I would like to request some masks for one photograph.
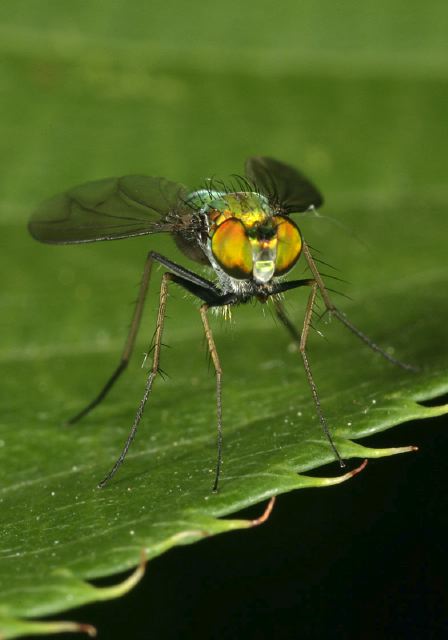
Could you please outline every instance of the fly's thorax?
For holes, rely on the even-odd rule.
[[[278,215],[271,209],[266,198],[254,193],[235,193],[233,194],[222,194],[209,204],[206,211],[209,227],[209,237],[208,248],[213,259],[229,277],[239,280],[252,280],[260,284],[267,283],[274,277],[281,276],[291,269],[299,258],[302,247],[301,233],[295,223],[286,216]]]

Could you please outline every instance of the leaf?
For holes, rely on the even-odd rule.
[[[382,19],[370,28],[367,48],[358,54],[360,29],[353,28],[353,55],[339,47],[342,20],[310,18],[325,45],[321,58],[288,23],[281,52],[261,10],[250,42],[231,49],[224,19],[233,13],[226,4],[213,24],[223,31],[204,29],[200,50],[174,37],[186,29],[180,16],[170,36],[173,46],[166,57],[163,29],[149,46],[140,31],[144,21],[115,15],[121,34],[116,43],[109,40],[101,18],[67,37],[65,23],[69,15],[59,2],[33,16],[17,1],[2,25],[4,99],[0,138],[12,150],[2,154],[2,231],[1,272],[5,277],[0,299],[3,309],[0,456],[1,527],[0,564],[0,637],[11,638],[30,633],[50,633],[49,624],[28,620],[120,594],[95,587],[88,581],[135,567],[143,547],[149,559],[177,544],[187,544],[217,533],[250,526],[249,522],[222,517],[293,488],[328,485],[338,479],[318,478],[305,473],[333,459],[318,422],[298,354],[263,307],[235,309],[232,322],[212,321],[224,371],[224,468],[220,494],[210,494],[216,450],[213,371],[208,368],[196,304],[173,288],[170,298],[162,367],[171,377],[158,381],[136,440],[121,471],[105,491],[95,488],[120,451],[144,387],[145,373],[139,368],[154,329],[157,281],[153,282],[134,362],[105,403],[76,428],[63,428],[63,422],[91,399],[117,363],[131,311],[130,306],[149,246],[183,260],[167,241],[142,239],[91,247],[44,247],[25,235],[26,218],[40,200],[84,181],[128,173],[162,175],[196,187],[204,177],[241,171],[245,157],[259,152],[298,165],[323,191],[327,204],[321,213],[335,219],[297,218],[307,240],[353,284],[335,284],[353,299],[334,298],[355,324],[399,357],[422,368],[416,375],[395,369],[368,350],[336,323],[316,325],[325,337],[311,336],[310,357],[324,410],[344,458],[380,457],[401,451],[406,435],[397,436],[397,449],[368,449],[357,440],[405,421],[444,414],[448,407],[421,404],[446,392],[446,209],[445,166],[439,144],[445,129],[445,68],[437,46],[438,21],[422,7],[418,46],[408,37],[409,49],[396,50],[396,39],[383,36]],[[288,309],[298,324],[303,316],[304,294],[287,296]],[[256,48],[268,26],[268,47]],[[100,16],[100,3],[92,3],[92,15]],[[215,74],[225,43],[227,54]]]

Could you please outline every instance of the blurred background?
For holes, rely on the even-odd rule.
[[[99,353],[120,344],[148,239],[85,247],[45,248],[26,237],[25,222],[38,201],[73,185],[107,176],[135,173],[164,176],[197,187],[205,177],[241,172],[247,155],[268,154],[303,168],[328,198],[325,212],[350,225],[348,235],[327,226],[317,231],[326,247],[336,244],[337,266],[345,268],[343,245],[362,258],[348,277],[368,285],[375,282],[375,246],[368,255],[353,234],[367,241],[376,209],[402,218],[401,234],[383,240],[393,253],[395,243],[408,242],[418,262],[429,264],[433,239],[446,232],[448,65],[448,6],[444,1],[380,0],[374,2],[304,0],[241,2],[110,0],[17,0],[0,4],[0,206],[3,327],[1,352],[8,363],[23,354],[51,353],[57,344],[70,344],[74,353],[93,343]],[[97,624],[103,638],[369,638],[446,637],[448,596],[445,566],[445,537],[448,530],[444,473],[439,452],[447,445],[446,420],[438,419],[372,438],[368,445],[397,445],[398,432],[406,444],[418,442],[424,454],[380,461],[350,484],[318,492],[299,492],[280,498],[269,524],[253,532],[235,533],[170,552],[149,564],[145,581],[123,600],[71,612],[69,617]],[[422,235],[407,235],[407,218],[417,220]],[[178,325],[179,337],[194,312],[185,309]],[[79,326],[91,327],[92,335],[79,335]]]

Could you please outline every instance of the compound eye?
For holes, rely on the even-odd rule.
[[[241,279],[246,279],[251,277],[253,265],[252,250],[249,238],[247,237],[246,230],[242,222],[234,218],[230,218],[221,223],[212,236],[211,245],[212,252],[216,260],[223,270],[229,275],[234,278]]]
[[[275,276],[282,275],[291,269],[299,258],[302,248],[302,240],[300,232],[295,223],[288,219],[280,216],[276,216],[272,219],[277,228],[277,250],[275,266]]]

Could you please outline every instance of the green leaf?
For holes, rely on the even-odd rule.
[[[53,247],[39,245],[26,235],[25,220],[39,201],[81,182],[130,173],[158,175],[196,187],[206,176],[241,172],[246,155],[267,154],[300,166],[323,192],[327,203],[322,213],[335,221],[309,217],[296,218],[309,243],[352,284],[327,282],[352,298],[333,298],[354,324],[401,359],[422,368],[414,374],[390,366],[335,322],[318,322],[308,350],[324,411],[341,454],[356,468],[362,458],[381,457],[409,449],[404,430],[397,435],[397,449],[371,449],[357,440],[408,420],[446,414],[448,407],[421,403],[447,392],[446,161],[440,143],[445,130],[446,74],[442,20],[418,5],[418,33],[404,23],[399,41],[384,28],[391,15],[402,17],[403,3],[386,4],[367,28],[360,13],[336,17],[329,2],[326,21],[313,2],[291,10],[299,25],[304,11],[315,42],[285,21],[281,48],[259,4],[248,40],[229,32],[228,18],[237,12],[243,25],[242,7],[223,5],[213,19],[195,7],[203,19],[186,35],[183,15],[171,21],[161,8],[152,25],[156,37],[148,44],[143,29],[146,3],[120,6],[113,19],[119,35],[111,40],[98,3],[74,21],[62,2],[49,2],[35,14],[20,0],[0,10],[3,96],[0,138],[6,149],[1,155],[2,319],[0,357],[2,364],[0,443],[0,638],[76,629],[29,620],[122,594],[129,582],[110,588],[94,587],[90,580],[134,568],[143,548],[150,559],[175,545],[187,544],[218,533],[251,526],[249,521],[222,517],[294,488],[325,486],[338,481],[339,468],[333,464],[333,479],[305,474],[334,459],[319,425],[298,352],[273,319],[270,305],[234,309],[231,321],[211,320],[224,371],[224,464],[220,494],[211,494],[216,453],[214,377],[207,360],[197,304],[173,286],[170,294],[162,367],[171,377],[158,380],[138,434],[122,470],[105,490],[95,488],[119,454],[144,388],[145,372],[140,366],[153,334],[160,273],[153,282],[134,360],[107,400],[77,427],[63,426],[99,389],[118,362],[148,247],[184,261],[168,239],[142,238],[93,246]],[[287,308],[299,327],[306,303],[304,291],[288,293]],[[350,25],[351,40],[343,48],[340,36]],[[304,270],[300,260],[293,274],[300,278]]]

